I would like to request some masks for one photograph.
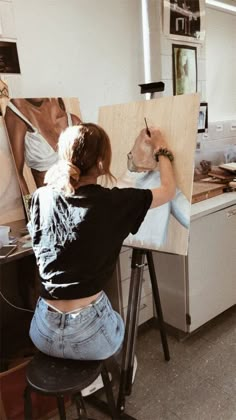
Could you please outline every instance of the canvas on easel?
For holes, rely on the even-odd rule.
[[[24,214],[20,191],[15,172],[14,163],[8,141],[7,135],[4,124],[3,118],[4,117],[0,116],[0,165],[1,169],[0,184],[0,224],[6,224],[16,220],[24,219]]]
[[[173,200],[159,207],[149,210],[137,234],[128,236],[123,245],[145,249],[174,253],[182,255],[187,255],[190,219],[194,161],[194,154],[196,146],[197,129],[200,99],[199,94],[189,94],[124,104],[101,107],[99,111],[99,123],[107,132],[110,137],[112,146],[112,162],[111,171],[117,179],[117,185],[121,187],[154,188],[160,185],[160,176],[157,164],[156,170],[149,173],[145,172],[141,173],[130,172],[127,168],[127,156],[133,146],[134,142],[140,131],[145,127],[144,118],[146,118],[149,126],[156,126],[160,128],[167,140],[168,144],[174,155],[174,169],[177,185],[176,195]]]
[[[57,148],[57,144],[60,133],[68,126],[78,124],[81,120],[79,102],[77,98],[14,98],[9,100],[4,110],[4,118],[6,130],[15,165],[17,176],[27,212],[27,202],[34,190],[44,184],[44,178],[46,171],[58,160]]]
[[[5,109],[9,100],[9,91],[8,86],[5,80],[0,79],[0,165],[1,169],[0,186],[0,224],[4,224],[9,223],[13,221],[23,219],[24,215],[20,191],[17,180],[15,174],[14,168],[14,164],[13,160],[2,115],[5,113]]]

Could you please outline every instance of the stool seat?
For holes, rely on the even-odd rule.
[[[101,375],[107,400],[106,410],[114,420],[119,418],[117,411],[112,389],[112,386],[106,366],[104,361],[81,361],[51,357],[39,352],[34,357],[27,366],[26,373],[26,379],[27,383],[24,394],[25,420],[33,420],[31,393],[38,392],[49,396],[56,397],[60,420],[66,420],[66,414],[64,401],[64,397],[68,395],[76,404],[79,420],[93,420],[88,417],[81,391],[93,383],[101,373]],[[100,407],[104,406],[104,402],[100,400]]]
[[[75,393],[81,391],[92,383],[98,377],[102,370],[103,366],[103,361],[83,361],[67,359],[62,359],[49,356],[42,353],[37,353],[27,367],[26,372],[26,378],[29,385],[36,390],[46,394],[53,394]]]

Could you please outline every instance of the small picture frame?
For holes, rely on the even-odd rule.
[[[17,46],[15,42],[1,41],[0,42],[0,73],[20,74],[20,67],[18,55]]]
[[[198,121],[198,133],[202,133],[206,131],[208,127],[208,103],[206,102],[201,102],[200,105]]]
[[[197,48],[193,46],[190,46],[178,44],[172,44],[172,51],[173,73],[173,94],[176,95],[195,93],[197,92]]]
[[[171,39],[176,40],[180,42],[202,43],[205,38],[205,14],[206,16],[205,7],[205,0],[163,0],[163,32],[165,36]]]

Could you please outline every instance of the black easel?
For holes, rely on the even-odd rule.
[[[124,342],[123,347],[123,353],[121,373],[119,392],[117,403],[117,408],[120,413],[124,412],[125,406],[125,396],[130,395],[132,390],[132,381],[134,361],[136,339],[138,327],[138,321],[142,286],[143,270],[145,265],[145,256],[147,259],[147,263],[149,271],[152,287],[153,296],[156,310],[158,316],[160,332],[164,355],[166,361],[170,360],[169,350],[168,345],[165,328],[158,287],[153,260],[152,252],[148,250],[138,249],[134,248],[132,252],[131,271],[131,278],[129,290],[128,307]]]
[[[160,333],[161,337],[165,360],[169,362],[170,358],[168,344],[165,329],[158,287],[153,260],[152,252],[149,250],[138,249],[134,248],[132,253],[131,270],[131,278],[129,292],[128,307],[124,342],[123,347],[123,353],[119,393],[117,403],[117,408],[120,413],[124,412],[125,406],[125,396],[130,395],[132,390],[132,381],[136,339],[138,326],[138,322],[142,285],[143,271],[145,264],[145,257],[146,255],[152,287],[153,296],[156,310],[158,316]],[[151,83],[139,84],[142,94],[150,93],[150,99],[153,99],[156,92],[160,92],[164,91],[165,85],[163,82],[149,82]]]

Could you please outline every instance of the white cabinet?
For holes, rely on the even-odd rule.
[[[188,257],[159,253],[153,253],[160,292],[165,322],[170,325],[185,332],[192,332],[205,323],[236,303],[236,204],[228,205],[236,202],[236,197],[232,195],[234,199],[230,201],[223,204],[217,206],[217,197],[207,200],[199,214],[195,212],[191,221]],[[212,206],[207,209],[207,204]]]
[[[236,205],[211,213],[192,222],[190,233],[190,243],[188,263],[188,311],[191,317],[191,323],[188,331],[192,331],[236,303]]]

